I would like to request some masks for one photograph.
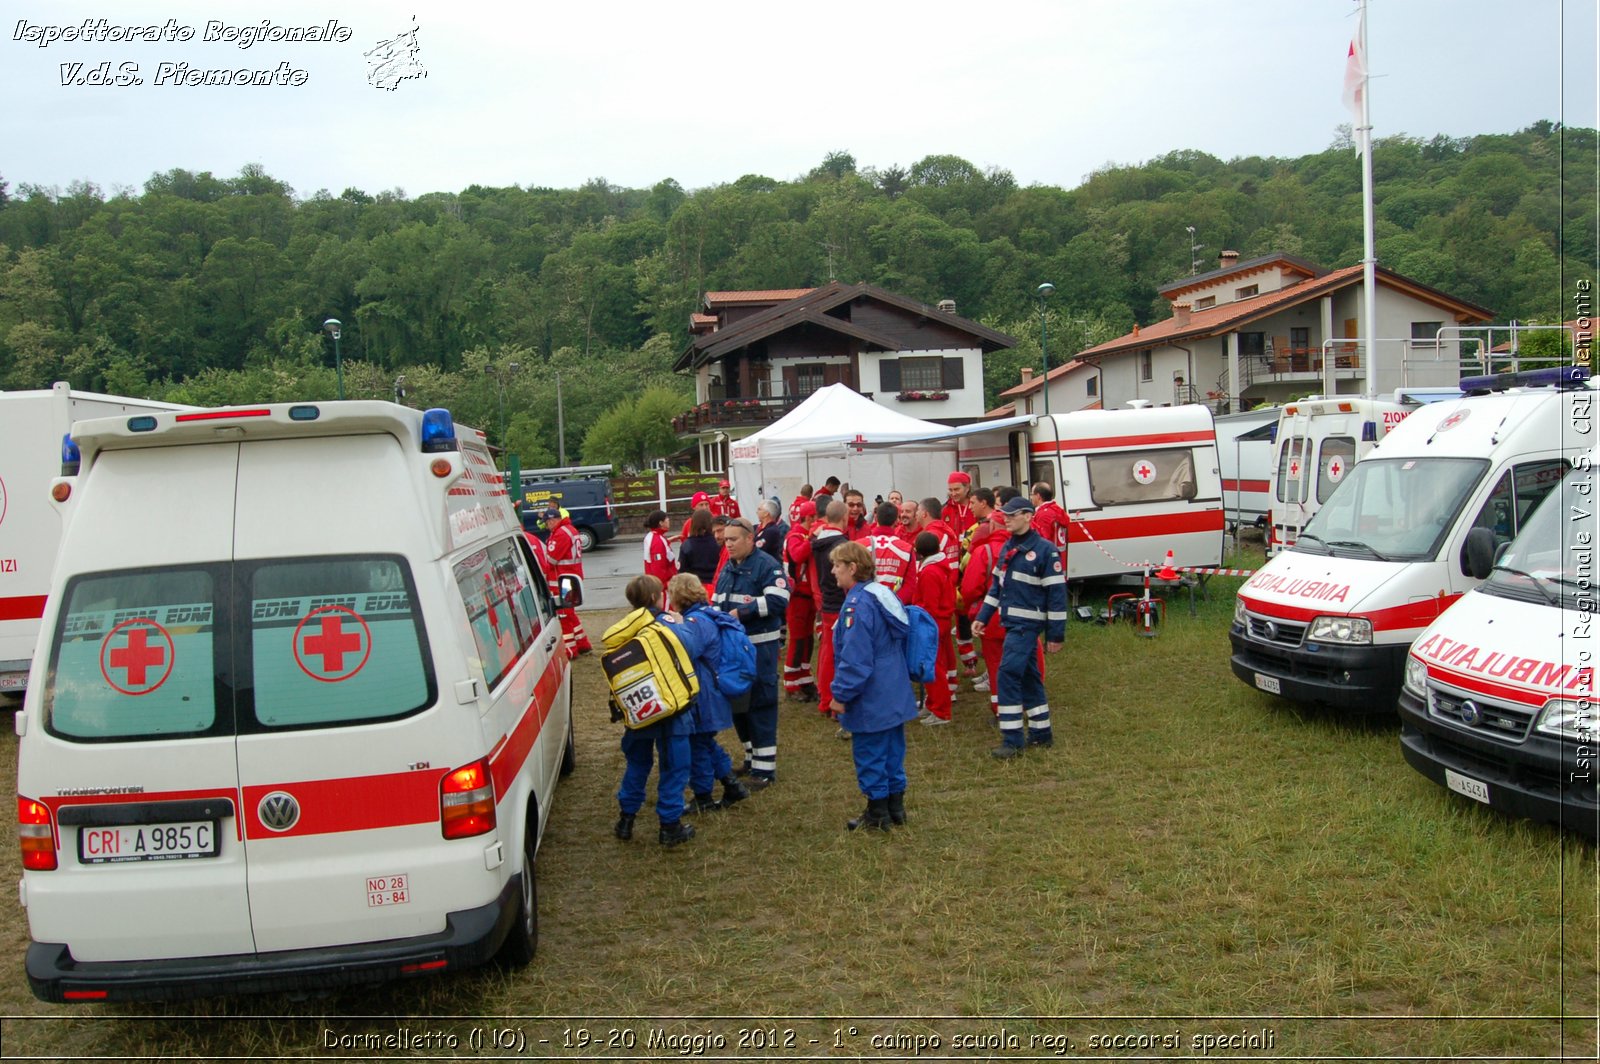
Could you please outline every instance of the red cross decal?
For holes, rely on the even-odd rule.
[[[866,441],[863,434],[858,433],[854,438],[853,443],[858,453],[864,449],[864,445]]]
[[[102,674],[108,684],[121,693],[136,696],[148,694],[160,687],[171,674],[173,662],[171,634],[150,618],[135,618],[121,623],[112,629],[102,644]],[[119,646],[113,646],[114,638],[124,630],[127,636],[126,642]],[[112,678],[111,670],[122,670],[124,682],[120,683]],[[158,642],[152,643],[152,634]]]
[[[124,647],[111,651],[109,658],[112,668],[126,669],[126,680],[129,686],[142,687],[148,683],[147,671],[150,667],[162,665],[165,661],[165,651],[162,647],[148,645],[149,632],[143,628],[135,628],[128,631],[128,640]]]
[[[1343,469],[1342,465],[1337,458],[1330,463],[1329,472],[1333,479],[1337,479],[1342,475]]]
[[[1141,464],[1137,470],[1137,475],[1141,478],[1147,478],[1153,475],[1153,470],[1147,465]]]
[[[1289,472],[1291,477],[1298,477],[1300,471],[1300,467],[1298,461],[1292,461],[1289,467]]]
[[[342,617],[321,617],[319,635],[306,638],[303,651],[308,655],[322,656],[322,671],[329,673],[343,672],[345,654],[358,652],[361,645],[360,635],[354,632],[346,633],[342,631]]]
[[[291,645],[298,665],[306,675],[321,682],[338,682],[348,679],[361,671],[371,654],[371,633],[364,619],[355,611],[343,606],[329,605],[312,610],[298,625]],[[360,628],[347,630],[344,626],[347,617]],[[352,666],[347,664],[346,655],[361,655]]]

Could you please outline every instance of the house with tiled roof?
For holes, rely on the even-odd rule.
[[[1218,269],[1172,282],[1158,290],[1172,305],[1171,317],[1075,354],[1073,361],[1035,378],[1004,393],[1022,414],[1042,411],[1043,388],[1050,387],[1051,410],[1076,408],[1066,382],[1080,362],[1096,371],[1098,400],[1109,409],[1140,398],[1159,406],[1206,401],[1219,413],[1275,403],[1307,393],[1362,394],[1367,390],[1368,360],[1373,358],[1374,392],[1383,393],[1400,387],[1447,386],[1459,381],[1463,346],[1458,330],[1489,321],[1493,312],[1381,267],[1377,269],[1376,343],[1358,337],[1363,315],[1363,270],[1360,264],[1332,271],[1296,256],[1276,253],[1241,261],[1236,252],[1224,252]]]
[[[695,448],[702,472],[725,470],[730,445],[780,419],[814,391],[841,382],[888,409],[954,426],[984,418],[983,356],[1013,346],[1013,338],[958,315],[952,300],[931,306],[868,284],[847,285],[836,281],[815,289],[708,292],[690,319],[689,340],[674,368],[695,378],[696,405],[673,421],[680,441]]]

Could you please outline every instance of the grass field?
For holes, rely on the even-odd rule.
[[[473,1033],[513,1043],[499,1056],[730,1057],[1004,1058],[1169,1056],[1347,1058],[1390,1057],[1594,1058],[1599,998],[1596,850],[1546,827],[1505,820],[1431,784],[1402,762],[1393,717],[1362,721],[1306,710],[1247,688],[1230,675],[1226,631],[1237,581],[1216,580],[1195,618],[1179,602],[1154,640],[1127,628],[1076,623],[1048,668],[1057,744],[1012,763],[993,762],[985,696],[964,693],[952,728],[909,728],[907,825],[886,838],[845,832],[842,821],[860,809],[847,747],[811,707],[785,703],[780,720],[779,784],[732,810],[700,817],[698,838],[671,852],[656,845],[649,805],[631,844],[610,837],[621,760],[592,657],[577,663],[579,769],[561,788],[540,856],[541,953],[531,969],[510,975],[493,969],[302,1000],[271,996],[158,1008],[48,1007],[31,998],[20,970],[27,925],[12,890],[0,896],[0,932],[15,958],[0,986],[4,1054],[60,1057],[496,1057],[472,1050]],[[419,1047],[427,1032],[458,1039]]]

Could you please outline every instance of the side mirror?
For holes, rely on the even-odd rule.
[[[1477,580],[1485,579],[1490,573],[1497,557],[1497,546],[1496,537],[1492,529],[1481,527],[1472,527],[1467,535],[1462,554],[1462,568],[1464,573]]]
[[[574,574],[564,574],[559,577],[558,585],[560,590],[559,604],[562,609],[575,608],[582,605],[583,599],[582,580]]]

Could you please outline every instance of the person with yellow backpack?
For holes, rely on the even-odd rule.
[[[659,759],[656,810],[660,823],[658,838],[662,845],[670,848],[693,838],[695,828],[682,822],[691,762],[690,737],[693,727],[692,705],[697,688],[687,652],[668,626],[660,623],[665,602],[663,585],[655,576],[641,575],[630,581],[623,594],[634,610],[603,634],[605,653],[602,662],[612,686],[615,715],[627,725],[620,740],[626,765],[617,796],[621,812],[613,830],[619,840],[631,840],[636,816],[644,802],[649,774]]]

